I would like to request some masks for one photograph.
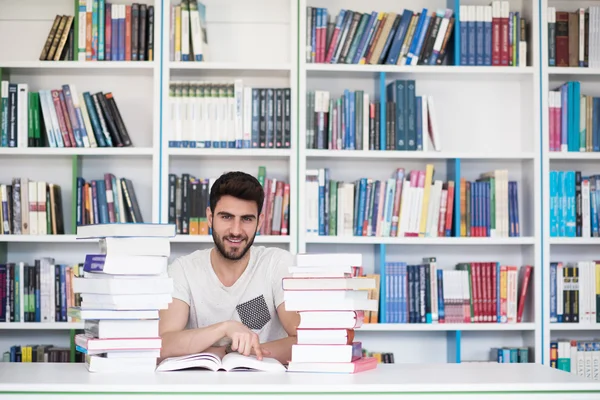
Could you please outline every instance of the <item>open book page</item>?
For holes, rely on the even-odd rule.
[[[217,355],[210,353],[198,353],[191,355],[167,358],[160,363],[156,369],[157,372],[166,371],[172,371],[195,368],[205,369],[213,371],[240,371],[247,370],[273,372],[285,372],[286,368],[276,359],[263,357],[260,361],[254,356],[245,356],[238,353],[229,353],[221,360]]]
[[[196,353],[198,354],[187,355],[185,356],[171,357],[164,360],[159,364],[156,370],[157,372],[164,371],[172,371],[193,368],[201,368],[216,371],[221,368],[221,359],[216,354],[208,353]]]
[[[286,369],[277,359],[264,357],[259,361],[254,355],[246,356],[233,352],[224,356],[222,363],[223,368],[227,371],[252,370],[270,372],[285,372]]]

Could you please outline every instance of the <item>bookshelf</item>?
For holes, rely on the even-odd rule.
[[[201,62],[176,60],[171,48],[170,24],[172,9],[180,0],[142,1],[154,7],[154,59],[150,61],[38,61],[39,54],[56,15],[73,13],[73,0],[44,1],[30,0],[28,9],[16,2],[0,0],[0,67],[3,79],[27,83],[35,90],[57,88],[66,83],[76,84],[78,91],[113,91],[134,146],[119,148],[0,148],[0,183],[9,183],[14,175],[57,183],[62,189],[65,235],[0,235],[0,261],[32,261],[37,257],[52,256],[60,263],[79,263],[85,253],[94,249],[94,244],[77,242],[74,235],[74,176],[99,180],[106,171],[133,181],[144,221],[169,221],[169,174],[211,178],[235,168],[257,175],[260,167],[266,167],[266,177],[284,181],[290,185],[289,235],[258,235],[255,244],[283,247],[293,252],[362,252],[366,272],[380,273],[386,262],[420,263],[424,257],[436,257],[439,267],[451,271],[459,262],[497,261],[503,265],[534,266],[522,323],[507,324],[481,323],[432,324],[385,323],[365,325],[357,335],[369,351],[394,352],[396,362],[452,362],[489,359],[490,348],[505,346],[529,347],[530,361],[549,365],[549,341],[558,337],[588,337],[597,327],[593,324],[549,324],[549,267],[552,260],[570,261],[594,259],[596,238],[549,237],[549,171],[553,168],[580,168],[593,172],[600,156],[595,153],[548,152],[548,90],[564,80],[579,80],[591,95],[597,88],[597,68],[563,68],[547,66],[546,8],[552,4],[567,9],[576,7],[570,2],[510,0],[510,11],[518,11],[527,21],[527,64],[519,67],[460,65],[457,49],[448,52],[448,65],[423,66],[336,64],[306,62],[307,7],[326,7],[334,22],[340,8],[368,12],[451,8],[458,20],[461,6],[488,6],[486,1],[409,0],[399,5],[388,0],[375,0],[367,5],[357,0],[206,0],[210,60]],[[475,181],[481,173],[498,169],[507,170],[509,179],[518,183],[519,237],[462,237],[454,230],[446,237],[329,236],[307,235],[306,171],[328,167],[332,179],[352,181],[362,178],[388,179],[396,169],[424,170],[429,163],[434,167],[436,179]],[[435,103],[435,119],[441,140],[440,151],[368,150],[332,150],[307,148],[307,92],[328,91],[331,98],[339,98],[345,90],[366,92],[371,102],[387,101],[386,86],[396,80],[415,80],[417,96],[430,95]],[[240,79],[245,88],[290,88],[290,148],[197,148],[173,146],[170,111],[172,83],[230,84]],[[1,323],[0,351],[15,343],[54,342],[69,344],[69,331],[82,327],[77,324]],[[211,236],[182,234],[172,240],[173,257],[211,246]],[[450,44],[460,50],[461,41],[455,24]],[[32,35],[10,36],[18,24]],[[460,204],[461,193],[454,192],[455,204]],[[131,0],[118,0],[114,4],[133,4]]]
[[[541,7],[542,24],[541,29],[542,43],[540,79],[541,83],[542,119],[542,174],[543,178],[542,195],[543,220],[544,224],[543,235],[544,276],[543,281],[544,291],[543,302],[546,306],[543,315],[542,332],[545,338],[545,359],[549,360],[552,354],[550,342],[558,343],[558,357],[570,357],[561,355],[561,341],[593,341],[600,329],[600,325],[594,321],[581,319],[578,323],[556,322],[556,312],[552,310],[553,299],[553,264],[562,263],[563,267],[574,266],[583,271],[585,267],[578,262],[596,260],[598,238],[575,234],[553,234],[552,230],[555,223],[552,214],[553,207],[552,202],[555,184],[552,173],[556,171],[581,171],[582,176],[595,173],[600,159],[597,152],[589,151],[556,151],[551,133],[556,131],[551,109],[557,106],[551,101],[550,91],[558,91],[560,86],[568,82],[579,82],[581,95],[597,96],[600,87],[597,78],[598,70],[595,65],[583,66],[570,65],[572,60],[567,60],[567,65],[558,66],[558,47],[553,51],[546,50],[553,45],[549,40],[550,25],[556,26],[558,13],[565,11],[573,14],[580,8],[595,7],[595,3],[580,1],[567,3],[562,1],[542,0]],[[594,276],[587,275],[580,278],[579,294],[582,303],[585,297],[582,286]],[[586,307],[580,302],[580,315],[585,314]],[[569,30],[568,36],[572,37],[573,33]]]

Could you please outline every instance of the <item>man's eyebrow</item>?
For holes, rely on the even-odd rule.
[[[234,214],[225,211],[221,211],[217,213],[217,215],[232,216],[234,216]],[[256,218],[256,215],[252,214],[246,214],[241,216],[243,218]]]

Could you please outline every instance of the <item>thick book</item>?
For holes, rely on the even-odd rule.
[[[286,369],[277,359],[264,357],[260,361],[254,356],[245,356],[238,353],[230,353],[226,355],[221,359],[218,355],[211,353],[198,353],[191,355],[167,358],[160,363],[156,370],[157,372],[172,371],[187,369],[204,369],[214,371],[241,371],[286,372]]]

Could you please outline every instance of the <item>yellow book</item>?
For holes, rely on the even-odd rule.
[[[174,10],[175,14],[175,30],[174,28],[175,36],[174,44],[175,48],[175,61],[181,61],[181,5],[177,5]]]
[[[421,212],[420,224],[419,231],[419,237],[424,237],[426,232],[427,224],[428,211],[428,207],[431,190],[432,182],[433,178],[434,168],[433,164],[427,164],[426,168],[426,172],[424,185],[423,192],[423,202]]]

